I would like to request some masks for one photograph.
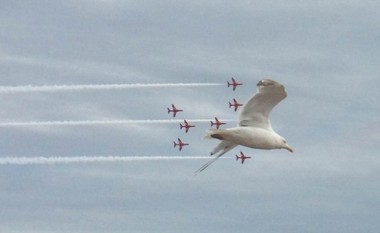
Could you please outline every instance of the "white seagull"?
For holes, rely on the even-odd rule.
[[[206,132],[205,138],[215,138],[222,141],[215,147],[211,153],[211,155],[215,155],[215,158],[214,158],[202,166],[196,173],[198,173],[204,170],[224,154],[238,145],[259,149],[286,149],[291,152],[294,150],[287,144],[286,140],[272,129],[269,118],[269,114],[274,107],[287,96],[287,94],[283,85],[275,81],[268,79],[263,79],[257,83],[257,92],[244,104],[240,114],[237,127],[225,129],[211,129]]]

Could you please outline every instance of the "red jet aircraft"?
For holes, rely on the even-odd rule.
[[[240,83],[234,80],[236,79],[232,78],[232,83],[231,83],[228,81],[227,80],[228,87],[233,86],[233,91],[235,91],[236,87],[239,85],[243,85],[243,83]]]
[[[220,125],[223,125],[227,123],[219,121],[217,117],[215,117],[215,122],[211,121],[210,120],[211,124],[211,127],[215,125],[217,130],[218,128],[219,130]]]
[[[244,105],[240,103],[235,99],[233,99],[233,103],[229,102],[229,108],[234,107],[234,111],[236,112],[239,106],[240,106]]]
[[[186,146],[190,144],[186,143],[185,143],[180,140],[180,138],[178,138],[178,143],[177,143],[174,141],[173,140],[174,146],[174,147],[179,146],[179,151],[181,151],[183,146]]]
[[[175,104],[172,104],[172,109],[168,108],[167,107],[168,111],[168,115],[170,112],[173,112],[173,117],[175,117],[177,113],[177,112],[181,112],[184,110],[178,109],[173,105]]]
[[[245,160],[245,159],[249,159],[252,157],[246,156],[244,155],[243,152],[240,151],[241,156],[236,155],[236,160],[237,160],[241,159],[241,163],[243,164]]]
[[[186,134],[188,132],[189,128],[194,127],[195,127],[195,125],[191,125],[185,120],[184,119],[184,124],[183,126],[180,122],[180,129],[181,129],[185,128],[186,130]]]

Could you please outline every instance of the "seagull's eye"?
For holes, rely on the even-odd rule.
[[[287,143],[285,139],[283,139],[283,143],[287,144],[285,143]]]

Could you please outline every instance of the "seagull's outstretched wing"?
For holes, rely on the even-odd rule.
[[[275,81],[268,79],[263,79],[257,84],[258,88],[257,92],[244,104],[241,112],[239,118],[239,126],[243,126],[263,128],[272,131],[271,123],[270,125],[269,115],[274,106],[275,106],[282,100],[287,96],[287,94],[283,85]]]

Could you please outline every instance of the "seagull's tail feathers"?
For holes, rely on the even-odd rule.
[[[214,155],[220,152],[223,154],[227,152],[237,146],[237,145],[231,142],[224,140],[222,141],[214,148],[210,154],[210,155]]]
[[[220,152],[219,154],[215,156],[216,157],[212,159],[206,163],[195,172],[195,176],[196,175],[204,170],[213,163],[220,157],[232,149],[237,146],[237,145],[231,142],[226,141],[222,141],[217,145],[211,153],[211,155],[213,155],[219,152]]]
[[[213,133],[214,129],[210,129],[206,131],[204,135],[204,139],[212,139],[212,136],[211,136]]]

